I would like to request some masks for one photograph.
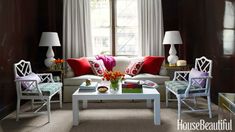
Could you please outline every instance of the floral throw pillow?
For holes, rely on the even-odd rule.
[[[143,65],[144,61],[142,60],[138,61],[131,61],[127,68],[126,67],[125,73],[129,75],[133,76],[137,75],[140,71]]]
[[[95,75],[102,76],[103,76],[103,75],[106,70],[106,69],[102,60],[90,60],[89,62],[91,66],[92,70],[93,71]]]

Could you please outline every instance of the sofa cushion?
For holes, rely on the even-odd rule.
[[[71,58],[66,60],[72,69],[76,77],[77,76],[88,74],[93,74],[90,64],[88,61],[89,60],[85,57],[83,57],[78,59],[74,58]]]
[[[116,65],[113,69],[113,71],[119,71],[123,73],[125,73],[125,70],[127,66],[128,66],[130,62],[130,58],[126,57],[114,57],[116,61]]]
[[[90,60],[89,62],[91,66],[92,70],[95,75],[102,76],[106,70],[106,69],[102,60]]]
[[[141,80],[149,80],[155,82],[159,84],[164,84],[165,81],[169,81],[170,77],[169,79],[169,76],[164,76],[156,75],[145,73],[141,74],[139,74],[133,77],[132,78],[132,79]]]
[[[131,76],[127,74],[125,74],[124,79],[132,79],[132,76]]]
[[[127,68],[126,67],[125,73],[129,75],[133,76],[137,75],[140,71],[143,65],[143,60],[139,61],[131,61]]]
[[[164,60],[164,57],[162,56],[146,56],[144,59],[144,63],[140,72],[141,73],[148,73],[156,75],[159,74],[161,66]]]
[[[85,82],[86,79],[91,79],[93,81],[100,82],[102,79],[102,77],[94,75],[82,75],[80,76],[68,78],[65,78],[64,81],[64,85],[68,85],[72,86],[75,85],[79,86],[84,82]]]

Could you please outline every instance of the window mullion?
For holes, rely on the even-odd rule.
[[[116,28],[115,30],[116,26],[116,0],[110,0],[111,6],[110,5],[111,9],[110,8],[111,12],[111,35],[112,39],[111,37],[112,41],[112,45],[111,43],[112,47],[112,55],[114,55],[115,57],[116,53]]]

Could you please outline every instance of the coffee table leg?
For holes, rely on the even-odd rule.
[[[73,125],[76,126],[79,124],[79,103],[78,105],[79,101],[77,100],[75,100],[77,99],[73,97],[72,103],[73,115]]]
[[[152,108],[152,100],[148,99],[147,98],[146,104],[147,108]]]
[[[83,109],[86,109],[88,105],[87,103],[89,102],[87,100],[83,100]]]
[[[160,125],[160,96],[157,96],[154,100],[154,124],[156,125]]]

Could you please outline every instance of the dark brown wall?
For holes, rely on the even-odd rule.
[[[41,32],[56,32],[58,33],[61,45],[61,47],[53,47],[53,50],[55,54],[55,57],[53,58],[62,58],[62,38],[63,20],[63,0],[39,0],[39,17],[40,15],[39,22],[39,31],[41,35]],[[38,51],[44,53],[42,54],[38,54],[38,62],[42,62],[38,64],[38,69],[45,68],[43,61],[46,57],[46,55],[47,47],[39,47]]]
[[[182,56],[185,56],[189,63],[193,64],[196,57],[205,56],[213,60],[213,75],[211,91],[212,98],[213,102],[217,103],[218,97],[218,92],[235,92],[235,72],[234,68],[235,60],[235,55],[234,51],[228,55],[224,55],[223,48],[225,44],[223,36],[224,26],[224,20],[225,0],[178,0],[179,29],[181,33],[184,43],[185,49],[186,49]],[[232,47],[235,48],[234,40]],[[234,4],[235,0],[230,1]],[[235,7],[232,12],[235,12]],[[234,35],[231,36],[235,39]]]
[[[47,48],[38,47],[39,40],[41,35],[41,32],[46,31],[53,31],[58,32],[60,39],[62,38],[62,0],[0,0],[0,119],[6,115],[10,112],[15,109],[16,95],[15,85],[14,81],[13,64],[17,62],[22,59],[31,61],[33,72],[44,67],[43,62],[45,58]],[[54,48],[55,53],[57,58],[62,56],[61,47],[58,48]]]
[[[164,31],[177,30],[179,30],[179,25],[178,8],[178,0],[162,0],[163,19],[164,23]],[[170,45],[164,45],[164,49],[166,54],[165,55],[166,59],[167,58],[170,47]],[[180,50],[179,49],[178,51],[179,47],[180,46],[176,45],[175,46],[177,50],[179,55],[179,52],[184,52]]]
[[[38,30],[38,1],[34,0],[0,0],[0,76],[0,117],[1,118],[10,111],[9,110],[15,107],[16,93],[14,81],[13,63],[17,62],[21,59],[30,60],[34,66],[35,59],[36,59],[34,54],[37,53],[38,37],[39,39]]]

